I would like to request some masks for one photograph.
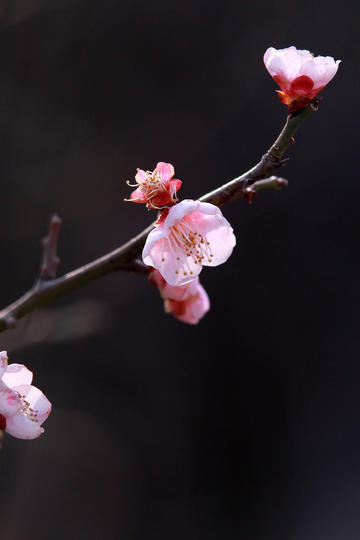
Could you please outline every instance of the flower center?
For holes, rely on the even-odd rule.
[[[146,171],[146,177],[140,184],[140,188],[143,193],[147,199],[155,196],[159,194],[159,192],[167,190],[167,183],[161,176],[157,171]]]
[[[204,234],[200,232],[194,223],[185,217],[170,228],[170,233],[168,237],[170,249],[172,253],[175,257],[176,261],[180,261],[180,256],[177,255],[177,251],[181,250],[185,254],[187,258],[192,259],[193,263],[201,265],[211,263],[214,255],[211,251],[210,243]],[[187,261],[185,265],[181,264],[184,268],[183,273],[185,276],[189,274],[194,275]],[[180,270],[180,266],[174,271],[177,275]]]
[[[25,399],[25,395],[21,395],[19,392],[15,392],[21,400],[22,404],[20,408],[20,412],[24,414],[30,421],[37,423],[39,423],[38,416],[39,411],[30,407],[30,403]]]

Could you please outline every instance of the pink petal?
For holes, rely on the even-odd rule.
[[[21,407],[22,403],[20,399],[16,393],[12,389],[7,386],[0,380],[0,414],[6,417],[6,418],[11,415],[15,414]]]
[[[135,189],[130,195],[130,199],[132,202],[139,203],[146,203],[147,201],[146,197],[145,197],[143,192],[142,191],[140,186],[139,188]]]
[[[160,245],[157,245],[160,241],[168,235],[168,231],[162,226],[157,227],[150,232],[146,240],[143,250],[142,254],[143,262],[147,265],[157,268],[153,263],[153,257],[158,258],[161,254],[156,253],[160,250]]]
[[[190,297],[195,295],[197,292],[199,281],[198,277],[197,277],[185,285],[175,287],[170,285],[166,282],[161,291],[163,297],[169,299],[179,301],[183,301]]]
[[[165,305],[165,310],[173,313],[173,315],[183,322],[191,324],[197,324],[202,317],[210,310],[210,303],[209,298],[204,288],[198,282],[196,295],[190,297],[183,302],[167,301]]]
[[[151,283],[161,291],[165,285],[166,283],[164,279],[158,270],[154,269],[152,270],[151,270],[148,276],[148,279],[150,283]]]
[[[229,223],[224,219],[220,224],[218,219],[213,218],[211,221],[215,221],[215,223],[210,223],[210,218],[208,218],[208,226],[212,228],[206,232],[206,236],[212,255],[210,259],[205,259],[202,263],[206,266],[217,266],[225,262],[230,256],[236,243],[236,239],[233,233],[233,231]]]
[[[196,294],[198,283],[199,283],[198,278],[193,279],[192,281],[187,284],[178,287],[169,285],[158,270],[154,269],[149,273],[149,281],[158,288],[161,294],[164,299],[168,299],[180,301],[184,300],[190,296]]]
[[[291,82],[298,74],[304,58],[304,53],[310,55],[309,51],[299,51],[293,46],[287,48],[276,50],[275,48],[271,47],[265,52],[264,61],[266,67],[272,77],[280,76],[286,84],[287,88],[282,88],[285,92],[290,85]]]
[[[174,286],[180,286],[190,282],[199,274],[203,265],[215,266],[224,262],[230,256],[236,241],[231,226],[221,213],[220,209],[211,204],[190,200],[185,200],[171,207],[163,223],[150,233],[146,241],[143,251],[143,259],[144,263],[158,269],[169,285]],[[203,250],[194,244],[193,248],[186,248],[184,241],[181,241],[181,229],[184,225],[198,234],[205,236],[210,245],[205,244],[204,239],[200,242],[204,245],[203,258],[199,258],[201,254],[198,250]],[[178,239],[174,240],[174,230],[178,230]]]
[[[168,228],[172,227],[186,215],[191,212],[193,212],[199,209],[199,205],[206,204],[208,203],[201,203],[198,201],[188,199],[184,199],[172,207],[171,207],[165,220],[163,226],[168,229]]]
[[[179,191],[182,185],[182,181],[178,179],[175,179],[170,181],[170,185],[174,187],[173,188],[176,192]]]
[[[158,269],[163,277],[169,285],[176,286],[183,285],[190,282],[200,273],[202,266],[194,263],[192,259],[187,257],[184,251],[181,247],[177,246],[177,248],[171,247],[167,235],[168,231],[161,226],[151,232],[146,241],[143,252],[143,259],[144,263]]]
[[[8,366],[4,375],[2,379],[5,384],[10,388],[14,386],[22,385],[26,384],[27,385],[31,384],[33,376],[32,372],[25,367],[24,365],[18,364],[13,363]]]
[[[18,393],[21,397],[23,404],[22,410],[24,410],[24,414],[28,416],[33,422],[37,422],[38,424],[42,424],[46,419],[49,415],[51,411],[51,404],[41,390],[34,386],[30,385],[23,385],[12,388],[14,391]]]
[[[169,180],[174,176],[175,172],[173,165],[169,163],[159,162],[156,166],[155,171],[157,171],[161,176],[163,180]]]
[[[301,70],[301,74],[305,75],[311,78],[314,82],[314,89],[322,88],[334,77],[338,69],[338,66],[340,62],[339,60],[335,62],[333,57],[324,57],[318,56],[307,62],[302,66]]]
[[[147,174],[144,170],[138,169],[136,176],[135,174],[135,179],[138,184],[141,184],[147,178]]]
[[[193,222],[195,227],[204,235],[209,243],[209,250],[210,256],[204,258],[202,264],[206,266],[216,266],[225,262],[230,256],[236,243],[236,239],[231,226],[221,212],[220,209],[209,203],[199,203],[198,209],[202,211],[191,214],[186,218]]]

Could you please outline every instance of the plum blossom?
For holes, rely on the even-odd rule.
[[[145,171],[138,168],[135,178],[137,184],[127,184],[137,188],[131,193],[129,201],[137,203],[145,203],[148,209],[160,209],[174,204],[178,201],[177,196],[177,191],[181,188],[182,182],[177,179],[172,179],[175,173],[174,168],[170,163],[158,162],[154,171]]]
[[[333,57],[313,56],[308,50],[299,50],[292,46],[290,47],[278,50],[272,47],[268,48],[264,56],[264,62],[266,67],[270,74],[280,87],[282,91],[277,91],[280,99],[283,103],[289,106],[290,112],[296,112],[307,106],[311,101],[331,80],[336,74],[340,60],[335,61]]]
[[[155,285],[159,290],[164,301],[164,308],[167,313],[172,313],[175,317],[184,322],[191,324],[197,324],[202,317],[210,310],[210,303],[209,298],[205,290],[201,285],[197,277],[187,284],[176,287],[168,284],[164,279],[158,270],[153,269],[149,275],[149,281]]]
[[[22,439],[35,439],[45,431],[41,426],[51,412],[51,404],[42,392],[37,388],[31,385],[33,374],[25,366],[18,364],[12,364],[8,365],[8,360],[6,351],[0,352],[0,428],[15,437]]]
[[[189,283],[200,273],[202,266],[216,266],[225,262],[230,256],[236,243],[232,228],[221,212],[219,208],[209,203],[191,200],[184,200],[167,210],[163,211],[157,222],[157,226],[151,231],[147,238],[142,255],[144,263],[157,269],[169,285],[177,287]]]

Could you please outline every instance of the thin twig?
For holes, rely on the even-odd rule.
[[[149,233],[154,226],[153,224],[122,246],[105,255],[104,256],[58,278],[47,280],[40,280],[25,294],[0,312],[0,332],[13,327],[20,318],[48,303],[101,277],[118,270],[130,271],[147,274],[150,269],[140,259],[142,249]],[[282,157],[286,150],[294,141],[293,136],[300,125],[312,112],[317,110],[318,102],[316,98],[309,106],[295,116],[289,115],[282,131],[275,142],[261,159],[258,164],[242,175],[198,199],[203,202],[208,202],[221,207],[231,202],[241,198],[249,199],[249,194],[271,189],[280,189],[287,185],[287,181],[281,178],[275,177],[265,178],[285,162]]]
[[[40,279],[45,280],[55,279],[56,273],[60,260],[57,254],[57,248],[58,238],[62,223],[62,219],[57,215],[55,214],[51,216],[48,229],[48,235],[42,239],[43,247],[43,258],[40,270]]]

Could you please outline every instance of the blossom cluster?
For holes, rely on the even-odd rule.
[[[179,202],[178,194],[183,182],[174,178],[175,170],[171,163],[159,162],[153,171],[138,169],[135,178],[136,184],[129,184],[136,188],[131,194],[129,201],[146,205],[148,210],[158,210],[158,218],[144,245],[142,256],[144,264],[149,266],[149,281],[157,287],[163,299],[165,312],[172,314],[181,321],[195,325],[210,309],[209,298],[198,278],[203,266],[217,266],[225,262],[230,256],[236,243],[232,227],[216,206],[197,200],[186,199]],[[264,56],[265,66],[281,90],[277,91],[281,101],[289,107],[290,114],[296,114],[309,105],[318,94],[331,80],[337,72],[340,60],[335,61],[333,57],[313,56],[308,50],[299,50],[293,46],[283,49],[268,48]],[[3,350],[0,354],[0,429],[20,439],[35,439],[45,431],[41,426],[51,412],[51,403],[39,389],[32,385],[33,373],[21,364],[8,364],[7,353]]]
[[[216,266],[222,264],[229,258],[236,243],[232,228],[219,209],[212,204],[187,199],[179,202],[177,194],[183,183],[174,177],[175,171],[172,164],[159,161],[153,171],[138,169],[135,178],[136,184],[127,183],[137,188],[131,193],[129,201],[146,205],[149,210],[154,209],[160,212],[154,228],[148,236],[142,253],[143,263],[154,269],[150,274],[150,280],[158,287],[164,300],[165,311],[173,313],[179,320],[195,324],[209,308],[209,300],[204,290],[199,283],[198,276],[203,266]],[[282,89],[277,91],[281,101],[289,107],[290,114],[295,114],[309,105],[314,98],[336,74],[340,60],[335,61],[333,57],[314,57],[308,50],[299,50],[293,46],[283,49],[268,48],[264,56],[264,63],[270,74]]]
[[[33,374],[25,366],[18,364],[12,364],[8,365],[8,358],[5,350],[0,353],[0,429],[5,431],[14,436],[21,439],[33,439],[38,437],[45,431],[41,426],[51,412],[51,404],[42,392],[36,387],[31,385]]]
[[[148,209],[158,209],[159,213],[155,226],[148,236],[142,254],[143,262],[153,269],[149,275],[150,281],[157,286],[164,300],[165,311],[172,314],[180,320],[195,325],[210,308],[209,299],[198,278],[203,266],[217,266],[223,263],[230,257],[236,242],[232,227],[222,214],[219,208],[212,204],[188,199],[178,202],[177,191],[181,186],[181,181],[173,179],[175,173],[173,165],[160,161],[152,172],[138,169],[136,176],[136,188],[128,200],[138,203],[144,203]]]

